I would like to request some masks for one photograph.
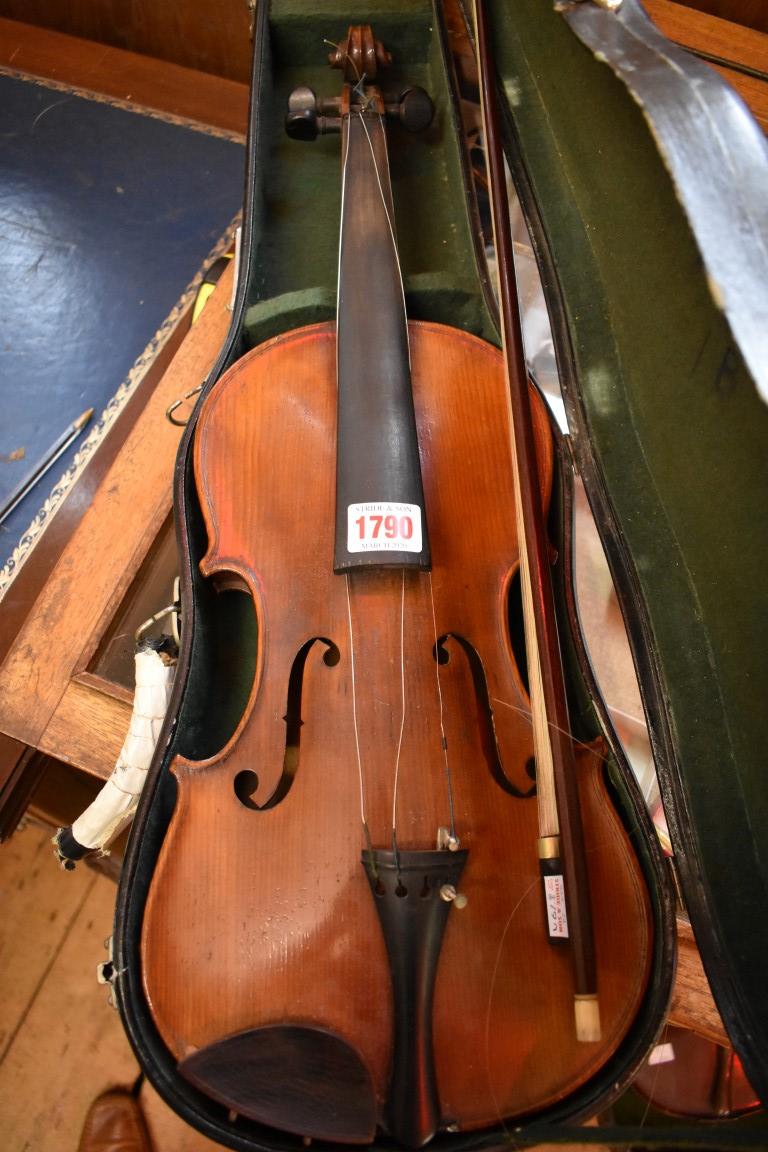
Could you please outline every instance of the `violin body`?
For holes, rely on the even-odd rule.
[[[518,1126],[590,1115],[615,1094],[654,1041],[670,990],[673,924],[663,862],[632,775],[596,725],[591,704],[576,710],[576,784],[586,843],[601,1021],[600,1041],[575,1039],[572,945],[549,938],[537,849],[537,778],[520,628],[520,548],[510,456],[509,404],[493,312],[478,265],[440,18],[429,3],[395,2],[385,20],[416,61],[394,61],[401,79],[427,83],[437,108],[435,126],[420,138],[390,133],[397,232],[409,313],[410,374],[429,563],[340,571],[334,560],[338,385],[336,323],[338,141],[299,146],[283,137],[284,98],[299,78],[322,93],[323,77],[309,66],[304,23],[321,43],[343,34],[321,11],[298,22],[275,1],[257,7],[251,170],[240,280],[231,333],[181,443],[175,491],[182,580],[182,647],[174,699],[145,790],[122,877],[116,924],[117,1001],[148,1077],[173,1107],[209,1137],[243,1152],[283,1152],[309,1139],[396,1149],[438,1140],[478,1149]],[[594,691],[569,597],[568,470],[539,394],[532,391],[540,492],[560,509],[566,528],[551,539],[564,604],[558,624],[567,656],[570,696],[582,702]],[[378,529],[405,533],[388,522],[386,508]]]
[[[335,1094],[314,1117],[289,1086],[277,1105],[259,1079],[263,1063],[280,1084],[303,1084],[315,1049],[280,1067],[279,1025],[318,1030],[343,1039],[371,1077],[369,1124],[386,1126],[397,1006],[382,929],[361,860],[359,751],[368,827],[375,848],[390,845],[394,801],[401,849],[433,848],[439,824],[448,824],[441,721],[454,784],[455,824],[468,859],[458,884],[467,906],[451,910],[436,970],[432,1035],[441,1127],[480,1128],[541,1108],[571,1093],[613,1054],[638,1010],[648,979],[653,929],[643,876],[605,787],[600,748],[584,748],[578,756],[580,793],[589,844],[592,897],[601,912],[596,940],[603,1033],[601,1044],[577,1043],[571,1024],[572,978],[568,946],[547,941],[536,854],[536,804],[527,767],[533,754],[528,702],[507,631],[508,598],[518,559],[501,353],[472,336],[435,325],[411,325],[412,377],[432,552],[432,572],[362,571],[348,578],[334,574],[331,563],[335,462],[335,332],[333,326],[304,329],[268,343],[240,360],[219,383],[199,417],[194,464],[210,543],[201,569],[212,580],[238,578],[255,602],[259,643],[256,675],[246,713],[228,745],[205,762],[174,761],[179,797],[147,900],[142,946],[145,989],[160,1032],[184,1071],[186,1057],[248,1030],[275,1027],[238,1054],[242,1071],[251,1059],[256,1070],[247,1091],[221,1100],[256,1120],[325,1139],[371,1140],[375,1131],[346,1132],[344,1115],[358,1087],[335,1072]],[[552,439],[542,402],[535,397],[542,488],[551,485]],[[300,742],[287,739],[288,714],[300,698]],[[422,901],[439,898],[420,873],[412,876]],[[259,781],[245,797],[237,780],[247,770]]]

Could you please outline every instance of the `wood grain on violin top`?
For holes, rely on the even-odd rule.
[[[573,978],[569,949],[548,943],[536,852],[537,816],[528,767],[532,752],[528,700],[508,637],[508,593],[518,562],[504,380],[499,352],[473,337],[428,324],[411,324],[413,388],[433,557],[432,572],[367,571],[344,577],[333,573],[335,396],[333,326],[316,326],[263,345],[235,365],[210,395],[197,430],[195,468],[210,544],[200,568],[214,580],[234,572],[255,601],[259,640],[255,682],[244,716],[227,746],[206,762],[174,761],[179,797],[147,901],[142,943],[144,984],[159,1030],[178,1060],[241,1032],[284,1022],[340,1035],[370,1072],[379,1106],[385,1105],[393,1040],[393,995],[381,928],[360,857],[366,846],[363,815],[374,849],[392,847],[394,821],[399,848],[434,849],[438,828],[452,825],[470,854],[460,883],[467,907],[451,909],[437,971],[432,1027],[442,1121],[471,1129],[544,1107],[593,1074],[620,1042],[645,992],[652,931],[645,888],[626,833],[608,800],[598,752],[585,749],[578,757],[594,901],[603,1044],[577,1043],[573,1028]],[[543,405],[536,397],[535,417],[544,493],[551,481],[551,441]]]

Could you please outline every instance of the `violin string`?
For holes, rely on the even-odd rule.
[[[349,573],[346,573],[345,580],[347,601],[350,650],[351,687],[353,720],[359,784],[361,819],[367,836],[368,828],[366,814],[366,806],[365,785],[359,737],[357,707],[355,656],[352,615]]]
[[[341,272],[342,254],[344,234],[344,205],[346,201],[346,186],[348,165],[350,149],[350,134],[347,130],[345,141],[344,154],[342,164],[341,191],[341,201],[342,207],[338,249],[337,284],[336,313],[338,318],[341,311],[341,303],[340,295],[342,280]],[[336,343],[336,379],[339,379],[339,342],[337,338]]]
[[[440,675],[440,665],[438,649],[438,639],[432,573],[430,570],[428,574],[434,636],[434,646],[437,692],[438,697],[441,746],[443,753],[449,807],[450,835],[456,838],[455,808],[452,775],[449,762],[448,745],[444,721],[444,703]]]
[[[347,573],[346,582],[351,662],[353,715],[360,793],[361,816],[365,834],[370,848],[370,837],[366,815],[365,783],[360,746],[356,699],[356,681],[354,663],[354,640],[349,576]],[[403,569],[403,579],[401,599],[401,637],[400,641],[402,714],[395,766],[392,817],[392,840],[396,864],[399,869],[399,855],[396,830],[396,811],[400,761],[405,721],[404,613],[405,589],[405,569]],[[368,144],[372,159],[374,172],[390,235],[400,285],[403,311],[405,315],[405,294],[393,223],[382,184],[376,153],[362,110],[357,108],[357,113]],[[350,147],[350,132],[348,131],[344,158],[342,166],[342,203],[344,202]],[[343,235],[339,244],[339,273],[337,284],[341,283],[340,271]],[[364,78],[358,74],[358,87]],[[387,140],[382,133],[385,150]],[[337,311],[339,306],[337,287]],[[381,128],[381,115],[378,119]]]
[[[340,44],[332,41],[327,38],[323,38],[323,43],[328,46],[334,48],[336,52],[344,55],[346,62],[350,64],[357,76],[357,85],[361,84],[365,78],[365,73],[361,75],[358,69],[353,56],[352,56],[347,53],[342,53]]]
[[[564,731],[573,742],[574,748],[584,750],[597,758],[603,765],[610,766],[611,756],[603,754],[596,749],[593,742],[586,741],[577,739],[572,732],[560,728],[552,721],[548,721],[549,727],[554,731]],[[532,724],[532,718],[530,710],[493,696],[490,703],[501,705],[517,713],[530,724]],[[627,831],[633,834],[639,826],[640,822],[639,818],[627,823]],[[624,754],[629,761],[628,753],[624,750]],[[619,745],[621,745],[621,739],[617,737]],[[612,741],[608,740],[608,746],[610,746]],[[594,844],[591,850],[595,850]]]
[[[374,146],[362,110],[358,110],[358,115],[368,143],[372,158],[374,171],[389,230],[397,273],[401,292],[403,313],[404,317],[407,316],[404,286],[398,248],[395,233],[394,223],[392,219],[383,186]],[[380,135],[385,154],[386,171],[389,172],[389,166],[386,137],[383,126],[382,116],[377,117]],[[410,340],[406,324],[406,345],[408,350],[409,368],[411,367]]]
[[[405,620],[405,567],[402,573],[400,619],[400,667],[401,689],[401,722],[396,754],[393,788],[392,823],[392,841],[397,871],[399,875],[399,853],[397,841],[397,803],[401,755],[405,724],[406,710],[405,655],[404,646]]]
[[[344,234],[344,207],[346,200],[346,188],[348,165],[350,149],[350,135],[347,131],[344,142],[344,153],[342,163],[341,188],[341,201],[342,207],[338,249],[336,313],[336,317],[340,315],[342,302],[340,297],[342,281],[341,269]],[[339,377],[339,339],[335,343],[335,371],[336,381]],[[351,606],[350,610],[350,645],[352,645],[351,622]],[[349,587],[347,578],[347,595],[349,608]],[[357,738],[357,727],[355,723],[356,740]],[[363,822],[365,825],[365,818],[363,814]],[[362,784],[362,768],[361,773],[361,786]]]
[[[397,840],[397,805],[401,756],[406,713],[405,659],[404,646],[405,602],[405,568],[402,573],[400,633],[401,721],[395,764],[392,803],[392,843],[396,866],[399,873],[399,850]],[[385,194],[378,162],[372,138],[367,125],[363,109],[356,109],[360,124],[365,135],[371,155],[374,173],[389,231],[401,292],[403,315],[406,311],[404,287],[393,222]],[[378,115],[377,119],[382,145],[386,151],[386,137],[383,131],[382,117]],[[410,348],[406,330],[406,338],[410,363]]]
[[[357,113],[366,136],[373,161],[374,171],[379,189],[390,233],[401,290],[404,315],[406,311],[404,287],[393,221],[391,217],[382,185],[381,178],[374,147],[363,113],[372,104],[373,96],[366,100],[363,108],[354,109]],[[365,79],[365,73],[361,74],[351,56],[346,57],[354,70],[357,77],[357,82],[353,90],[364,97],[363,86]],[[349,131],[347,137],[347,145],[343,164],[342,189],[342,204],[344,200],[344,181],[346,176],[347,162],[349,151]],[[386,155],[387,151],[386,134],[383,129],[382,118],[379,114],[378,121],[383,145]],[[325,38],[324,43],[338,50],[340,46]],[[388,156],[385,156],[388,171]]]
[[[497,697],[491,697],[489,702],[508,708],[518,714],[531,725],[533,723],[530,709],[512,703],[501,699]],[[593,746],[590,742],[577,739],[572,732],[560,727],[552,721],[548,719],[547,724],[552,731],[563,732],[571,739],[575,747],[594,752]],[[609,762],[609,758],[600,754],[596,753],[604,764]]]
[[[657,1085],[662,1073],[663,1065],[662,1061],[650,1066],[653,1068],[651,1088],[646,1097],[645,1107],[640,1118],[639,1128],[645,1127],[650,1113],[654,1105]],[[670,1035],[669,1024],[666,1023],[660,1036],[657,1040],[657,1047],[670,1043]]]
[[[484,1061],[488,1088],[495,1108],[497,1121],[500,1122],[508,1138],[512,1140],[512,1146],[516,1147],[512,1134],[507,1125],[495,1088],[492,1070],[490,1044],[494,989],[497,984],[505,943],[513,922],[523,904],[533,892],[538,891],[539,881],[534,878],[520,895],[506,919],[499,940],[489,981],[484,1028]]]

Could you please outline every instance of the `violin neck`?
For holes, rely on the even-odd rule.
[[[376,112],[366,96],[359,105],[357,90],[350,90],[350,113],[343,117],[343,175],[337,318],[338,412],[335,571],[343,572],[362,567],[429,567],[430,561],[412,390],[405,300],[396,243],[392,197],[383,116]]]

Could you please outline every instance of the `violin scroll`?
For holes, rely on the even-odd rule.
[[[407,131],[415,133],[425,130],[431,123],[434,116],[434,105],[428,93],[420,86],[410,86],[397,93],[382,95],[370,85],[391,62],[391,55],[373,35],[371,28],[367,26],[350,26],[346,38],[329,57],[331,67],[343,69],[346,88],[342,97],[321,98],[307,85],[298,86],[289,96],[286,123],[287,134],[297,140],[314,140],[319,135],[341,131],[344,114],[355,104],[362,111],[373,105],[375,111],[382,112],[390,119],[399,121]]]
[[[335,51],[329,54],[330,67],[341,69],[344,74],[345,81],[354,85],[361,83],[364,79],[375,80],[379,69],[385,70],[392,62],[391,54],[385,49],[381,41],[376,40],[370,25],[349,26],[346,38],[336,46]]]

